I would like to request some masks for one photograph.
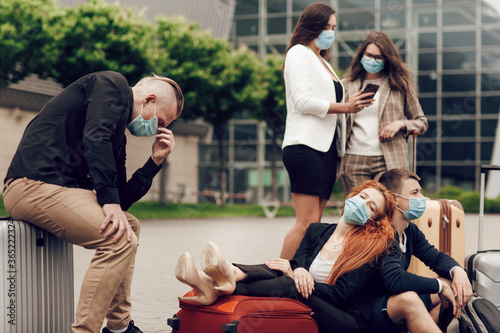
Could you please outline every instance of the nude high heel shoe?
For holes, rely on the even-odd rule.
[[[235,267],[223,258],[217,245],[213,242],[209,242],[204,247],[202,252],[201,261],[202,270],[215,281],[216,285],[214,288],[217,294],[220,295],[226,294],[228,295],[233,293],[236,287]]]
[[[209,305],[215,302],[218,297],[210,284],[202,279],[196,269],[194,261],[190,254],[187,252],[181,255],[177,262],[175,272],[176,277],[179,281],[192,287],[197,292],[197,296],[193,297],[179,297],[180,300],[193,301],[205,305]]]

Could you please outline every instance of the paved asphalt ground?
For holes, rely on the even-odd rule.
[[[172,332],[166,320],[178,311],[178,298],[191,289],[176,280],[174,272],[176,262],[181,253],[190,251],[198,266],[203,246],[207,241],[214,241],[220,246],[222,254],[230,261],[249,264],[260,263],[279,256],[284,236],[294,223],[294,218],[224,218],[216,219],[142,220],[140,245],[136,259],[136,266],[132,288],[132,302],[133,306],[132,317],[138,327],[146,333]],[[500,249],[500,215],[485,215],[483,249]],[[75,302],[77,302],[83,277],[93,254],[92,251],[74,246],[75,285]],[[478,216],[469,214],[465,217],[466,237],[466,254],[474,253],[477,249],[478,231],[477,232]],[[336,222],[337,216],[326,216],[322,222],[331,223]],[[452,324],[448,332],[458,332],[457,326]]]

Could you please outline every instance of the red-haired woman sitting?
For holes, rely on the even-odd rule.
[[[380,289],[377,285],[377,269],[387,253],[394,236],[393,228],[390,223],[392,216],[394,203],[393,194],[377,181],[369,180],[354,188],[346,199],[340,220],[337,224],[315,223],[310,225],[292,261],[278,258],[261,265],[229,264],[221,255],[217,245],[211,242],[205,245],[202,254],[202,272],[197,272],[193,259],[189,253],[182,254],[177,263],[176,276],[180,281],[196,288],[198,296],[188,299],[207,305],[213,303],[219,295],[232,294],[259,296],[288,297],[300,300],[312,309],[320,331],[349,332],[361,331],[367,315],[371,316],[372,304],[368,301],[376,296]]]

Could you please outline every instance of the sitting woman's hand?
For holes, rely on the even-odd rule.
[[[265,263],[269,268],[275,270],[283,272],[284,275],[288,276],[293,278],[293,272],[291,268],[289,260],[284,259],[280,258],[275,258]]]
[[[293,271],[293,278],[295,282],[296,287],[298,291],[303,297],[307,299],[312,293],[314,289],[314,281],[312,275],[305,269],[301,267],[297,268]]]

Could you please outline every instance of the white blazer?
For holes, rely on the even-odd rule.
[[[327,152],[331,145],[337,127],[338,133],[337,152],[341,158],[345,152],[345,114],[327,114],[331,102],[336,103],[336,94],[333,80],[321,62],[322,61],[328,66],[339,82],[341,81],[326,60],[321,59],[308,47],[300,44],[292,47],[286,54],[284,72],[284,78],[286,90],[287,113],[284,139],[282,149],[290,145],[303,144],[322,152]],[[344,88],[342,84],[343,97],[345,96]]]

